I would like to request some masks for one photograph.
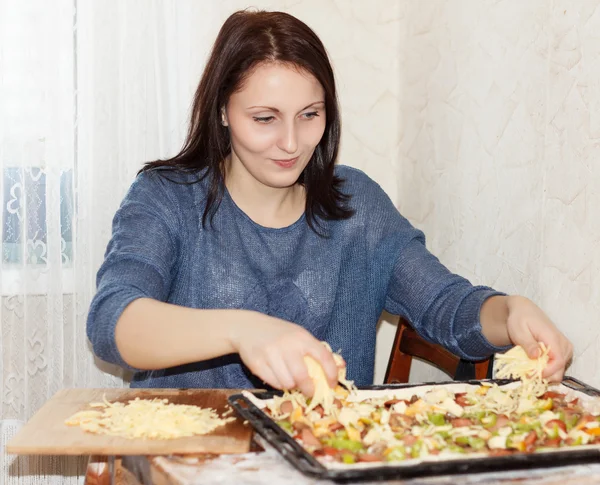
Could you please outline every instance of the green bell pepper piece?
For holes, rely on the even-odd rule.
[[[493,427],[496,424],[497,420],[497,415],[495,414],[490,414],[481,418],[481,422],[484,427],[487,428]]]
[[[580,419],[580,416],[577,414],[573,414],[573,415],[569,417],[565,420],[567,429],[567,431],[569,431],[576,426]]]
[[[469,437],[467,436],[458,436],[460,437],[456,437],[454,441],[457,444],[466,446],[469,445]]]
[[[443,426],[447,424],[445,418],[444,414],[438,413],[431,413],[433,414],[429,414],[428,418],[431,423],[436,426]]]
[[[486,441],[481,438],[472,436],[470,437],[469,438],[468,443],[470,447],[476,450],[480,450],[486,447]]]
[[[406,459],[406,452],[404,448],[405,447],[395,447],[387,454],[386,459],[388,461],[402,461]]]
[[[339,438],[336,437],[326,440],[326,444],[336,449],[344,450],[348,450],[356,453],[361,451],[364,449],[361,442],[347,439]]]
[[[347,464],[351,464],[356,463],[356,459],[355,455],[354,455],[346,453],[342,455],[342,462]]]
[[[417,458],[420,456],[422,448],[423,445],[421,441],[417,441],[412,445],[410,454],[412,458]]]
[[[450,451],[460,453],[465,453],[465,449],[459,446],[450,444],[447,449]]]
[[[289,433],[292,433],[293,430],[292,425],[289,421],[285,420],[282,420],[277,422],[277,424],[283,429]]]

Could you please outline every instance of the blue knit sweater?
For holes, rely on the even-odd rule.
[[[113,235],[97,278],[98,289],[90,308],[87,324],[88,337],[98,358],[132,369],[122,360],[115,343],[115,324],[126,306],[137,298],[146,297],[187,307],[207,309],[229,308],[254,310],[299,324],[310,331],[317,339],[326,341],[346,359],[349,377],[361,386],[373,382],[376,326],[382,310],[405,316],[425,338],[443,345],[456,354],[472,360],[486,357],[499,349],[491,345],[480,332],[479,313],[483,300],[498,293],[489,288],[472,286],[467,280],[450,272],[426,249],[424,235],[401,216],[383,190],[362,171],[338,165],[336,174],[344,179],[343,191],[352,196],[351,205],[356,212],[349,220],[323,222],[330,238],[320,237],[309,228],[304,216],[288,227],[277,229],[260,226],[251,220],[226,193],[211,226],[201,227],[207,187],[205,181],[188,185],[175,183],[155,172],[142,173],[133,183],[113,221]],[[132,387],[218,387],[231,388],[264,387],[241,362],[236,354],[215,359],[157,371],[135,370]],[[191,180],[190,176],[170,173],[170,179]]]

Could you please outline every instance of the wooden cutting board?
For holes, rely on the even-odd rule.
[[[89,409],[89,403],[102,401],[104,396],[110,402],[118,401],[126,402],[137,397],[141,399],[166,398],[172,403],[194,405],[213,409],[222,414],[229,409],[227,402],[228,396],[241,392],[236,390],[180,389],[66,389],[58,392],[45,404],[7,444],[6,451],[11,454],[60,455],[155,455],[217,453],[244,453],[249,451],[252,434],[251,425],[246,425],[238,418],[206,435],[166,440],[129,439],[86,432],[77,426],[68,426],[63,423],[76,412]]]

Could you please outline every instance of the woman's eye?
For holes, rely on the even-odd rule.
[[[253,119],[257,122],[266,124],[269,123],[274,120],[274,116],[268,116],[264,117],[253,117]]]
[[[309,120],[319,116],[318,112],[314,111],[316,112],[305,113],[302,115],[305,119],[309,119]]]

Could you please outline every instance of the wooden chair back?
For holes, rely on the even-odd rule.
[[[478,362],[464,361],[441,346],[429,342],[418,335],[405,318],[400,317],[385,377],[384,383],[408,383],[413,356],[430,363],[447,374],[454,380],[486,379],[492,377],[492,358]]]

